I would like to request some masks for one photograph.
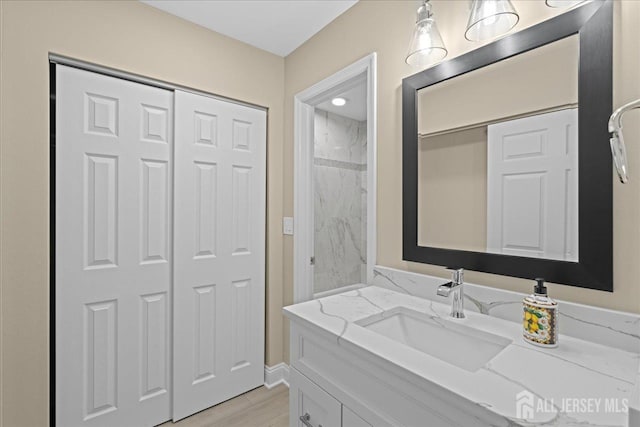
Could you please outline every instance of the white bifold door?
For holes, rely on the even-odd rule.
[[[499,123],[488,126],[488,190],[487,251],[494,253],[572,261],[578,261],[578,109],[567,109]]]
[[[265,209],[266,181],[265,158],[266,112],[206,97],[177,91],[176,95],[175,208],[174,335],[174,421],[264,384],[264,309]]]
[[[171,201],[171,162],[173,139],[173,92],[57,65],[56,78],[56,269],[55,286],[56,308],[56,417],[58,426],[114,426],[153,425],[170,418],[171,386]]]
[[[166,90],[60,65],[56,68],[55,315],[55,392],[56,424],[60,426],[151,426],[183,417],[262,384],[264,351],[265,135],[266,112],[201,96]]]

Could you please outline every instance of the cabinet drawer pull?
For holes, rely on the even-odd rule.
[[[310,422],[310,417],[309,413],[305,413],[305,414],[299,417],[300,421],[307,427],[314,427]],[[318,427],[322,427],[321,423],[320,425],[319,423]]]

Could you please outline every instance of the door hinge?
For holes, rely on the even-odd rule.
[[[310,265],[314,266],[315,264],[315,256],[311,256],[310,259]]]

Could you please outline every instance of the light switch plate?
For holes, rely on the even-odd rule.
[[[286,235],[293,235],[294,233],[294,221],[292,217],[283,217],[283,234]]]

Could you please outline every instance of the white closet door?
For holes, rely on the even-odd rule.
[[[568,109],[504,122],[488,126],[488,199],[487,250],[494,253],[572,261],[578,261],[578,109]]]
[[[170,418],[171,362],[170,346],[171,208],[172,92],[64,66],[56,66],[56,273],[55,277],[56,325],[56,418],[57,426],[135,426],[156,425]]]
[[[177,420],[259,386],[264,383],[264,334],[266,166],[266,112],[211,98],[177,91],[175,95],[176,126],[175,179],[174,360],[174,384],[173,419]]]

